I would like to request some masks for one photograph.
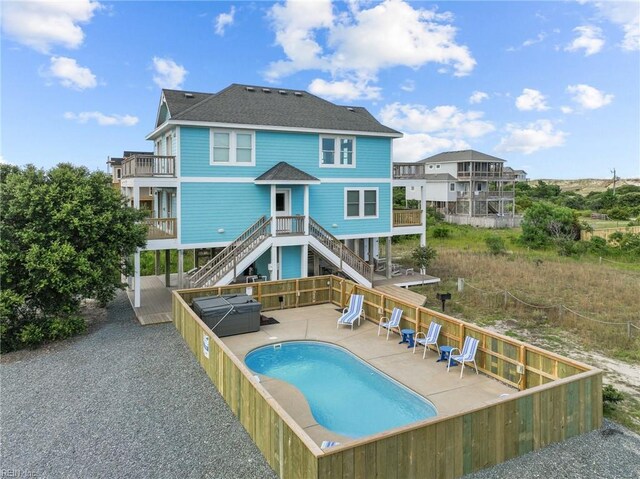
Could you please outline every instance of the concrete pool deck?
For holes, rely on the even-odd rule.
[[[496,401],[501,394],[514,394],[517,390],[482,374],[477,375],[472,367],[465,367],[464,376],[460,380],[460,365],[447,372],[446,363],[435,361],[440,358],[435,351],[428,351],[424,360],[422,356],[423,348],[418,348],[415,353],[404,344],[398,344],[400,337],[392,333],[387,342],[385,333],[377,336],[377,325],[366,320],[352,330],[345,326],[335,327],[340,314],[332,303],[293,309],[270,311],[266,314],[280,323],[263,327],[258,332],[222,338],[224,342],[238,358],[244,361],[246,354],[257,347],[290,340],[311,340],[324,341],[341,346],[427,399],[436,407],[439,417],[452,415],[479,407]],[[324,440],[333,440],[345,443],[351,439],[327,430],[315,421],[305,398],[296,388],[282,381],[258,375],[265,388],[318,445]]]

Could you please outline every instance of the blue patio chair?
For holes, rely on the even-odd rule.
[[[435,345],[439,355],[440,353],[439,346],[437,340],[440,332],[441,326],[439,323],[431,322],[427,333],[420,331],[416,334],[413,351],[414,355],[418,345],[424,346],[423,359],[426,357],[426,352],[428,349],[429,345]]]
[[[381,317],[380,320],[378,330],[378,336],[380,335],[382,328],[387,329],[386,340],[388,340],[390,333],[392,329],[396,329],[399,335],[400,333],[400,323],[403,313],[402,309],[397,307],[393,309],[390,319],[386,317]]]
[[[352,294],[350,298],[350,303],[348,307],[344,308],[342,316],[338,319],[337,324],[337,328],[341,325],[349,325],[353,331],[353,327],[354,323],[357,319],[360,326],[360,319],[363,314],[363,308],[364,296],[362,295]]]
[[[472,362],[476,371],[478,375],[478,371],[475,359],[476,354],[479,342],[477,339],[467,336],[464,343],[462,351],[460,354],[452,354],[455,350],[460,351],[459,348],[453,348],[450,353],[447,368],[448,372],[452,361],[455,361],[461,364],[461,373],[460,378],[462,378],[465,362]]]

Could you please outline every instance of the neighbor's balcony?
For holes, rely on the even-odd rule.
[[[488,200],[513,199],[514,195],[513,191],[477,191],[473,192],[465,191],[458,191],[457,194],[457,198],[461,200],[466,200],[471,199],[481,201]]]
[[[152,240],[173,239],[177,238],[177,218],[146,218],[144,221],[148,228],[147,237],[148,240]]]
[[[150,156],[144,155],[133,155],[124,159],[123,164],[123,178],[144,177],[175,177],[175,156],[160,156],[154,155]]]
[[[397,209],[399,210],[393,209],[393,227],[412,226],[420,226],[422,223],[422,210],[418,209],[404,210]]]
[[[500,171],[457,171],[457,179],[491,179],[495,180],[500,179],[506,179],[504,173]]]
[[[425,165],[421,163],[393,163],[393,179],[418,179],[424,177],[425,173]]]

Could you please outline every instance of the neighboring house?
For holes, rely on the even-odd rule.
[[[134,154],[123,159],[121,189],[135,207],[140,207],[144,193],[153,192],[147,250],[178,250],[179,284],[197,287],[241,281],[248,275],[276,280],[321,274],[323,265],[343,273],[362,284],[372,284],[374,259],[378,257],[378,238],[400,234],[420,234],[424,245],[424,209],[393,212],[392,142],[402,134],[382,125],[365,108],[337,105],[303,91],[234,84],[215,94],[169,90],[162,90],[155,128],[146,138],[154,143],[154,154]],[[214,257],[195,272],[182,276],[182,251],[214,249]],[[134,306],[140,306],[139,257],[134,258],[136,276],[130,283],[134,288]]]
[[[506,160],[472,150],[465,150],[440,153],[415,163],[394,163],[394,184],[405,186],[407,199],[422,199],[417,187],[426,185],[426,198],[427,204],[448,215],[481,216],[501,216],[512,215],[514,203],[513,183],[526,178],[526,172],[503,167]],[[504,187],[510,185],[509,189]]]

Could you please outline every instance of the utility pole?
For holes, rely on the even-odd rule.
[[[617,178],[616,173],[616,169],[614,168],[614,169],[609,171],[612,173],[613,173],[613,194],[615,197],[616,187],[616,182]]]

